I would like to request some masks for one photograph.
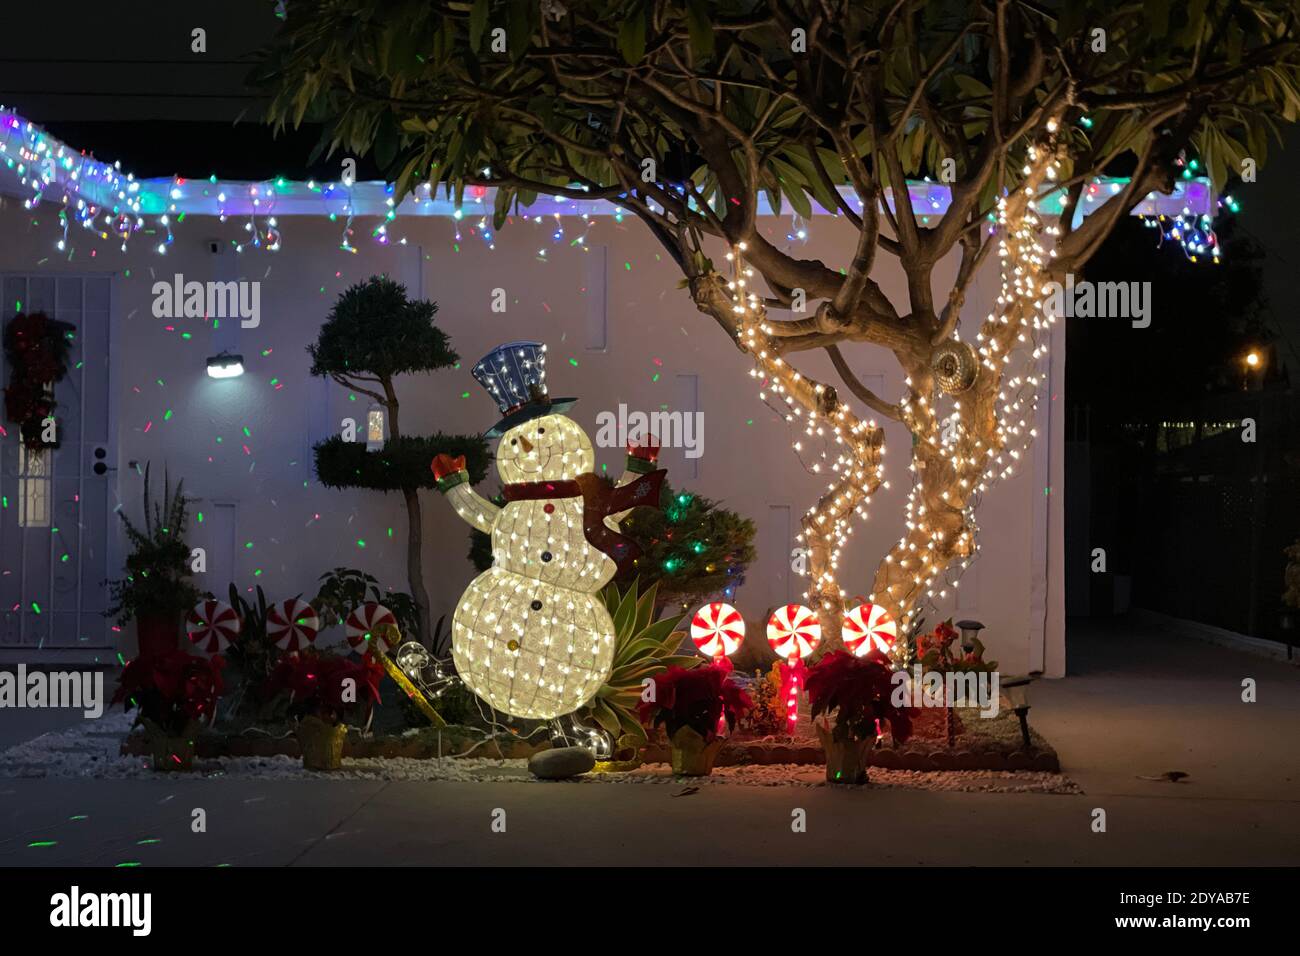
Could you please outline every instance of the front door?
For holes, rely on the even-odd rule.
[[[108,604],[105,581],[110,571],[108,545],[115,475],[110,414],[110,278],[7,274],[0,278],[3,291],[0,319],[5,325],[17,314],[39,312],[75,327],[66,377],[53,386],[58,434],[57,448],[33,451],[23,447],[17,425],[0,417],[0,542],[0,662],[51,663],[62,660],[111,660],[116,643],[111,621],[102,615]],[[3,374],[6,384],[12,369],[5,360]]]

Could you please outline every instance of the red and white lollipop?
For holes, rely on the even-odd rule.
[[[820,644],[821,636],[820,626],[817,615],[812,609],[802,605],[790,604],[774,610],[767,625],[767,638],[774,651],[784,660],[807,658]]]
[[[320,620],[314,608],[309,603],[293,598],[272,606],[267,616],[267,636],[281,649],[290,652],[296,652],[314,641],[320,628]]]
[[[216,600],[206,600],[196,605],[187,615],[186,628],[189,641],[205,654],[216,654],[224,650],[239,633],[242,625],[237,613],[229,604]]]
[[[897,624],[883,606],[866,603],[853,608],[844,614],[842,636],[844,647],[856,656],[864,656],[874,649],[887,654],[897,637]]]
[[[398,623],[394,614],[384,606],[375,602],[366,602],[354,609],[346,618],[346,638],[350,646],[359,653],[368,655],[373,647],[378,646],[385,652],[392,651],[399,639]]]
[[[732,654],[739,648],[744,639],[745,623],[741,614],[733,607],[725,603],[715,602],[706,605],[699,609],[692,620],[690,633],[695,646],[706,656],[715,660]]]

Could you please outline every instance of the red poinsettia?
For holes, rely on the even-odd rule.
[[[638,709],[642,723],[653,728],[663,724],[670,739],[684,726],[692,727],[706,742],[715,739],[720,718],[725,717],[728,729],[734,729],[736,722],[753,708],[753,702],[741,687],[727,679],[727,670],[714,665],[686,669],[674,665],[654,678],[655,700],[641,702]]]
[[[282,656],[269,676],[265,689],[268,697],[284,691],[289,691],[291,713],[300,716],[313,715],[329,723],[340,723],[347,712],[358,708],[367,715],[373,705],[381,702],[379,685],[384,675],[384,667],[378,662],[367,657],[359,662],[334,655],[309,650],[299,654]]]
[[[895,706],[892,700],[894,686],[887,658],[875,650],[862,657],[856,657],[842,649],[826,656],[809,670],[805,683],[814,719],[823,714],[835,713],[834,735],[844,739],[866,739],[876,737],[876,720],[887,721],[894,739],[902,743],[910,737],[912,713],[910,708]]]
[[[133,659],[124,668],[112,703],[125,703],[127,710],[137,706],[140,719],[149,721],[170,734],[181,734],[189,722],[211,720],[224,687],[221,671],[224,666],[224,659],[217,654],[210,658],[192,655],[180,650]]]

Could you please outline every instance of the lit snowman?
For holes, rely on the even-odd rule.
[[[655,469],[653,449],[635,449],[629,454],[627,470],[613,489],[594,474],[595,457],[590,439],[579,425],[564,414],[577,400],[547,397],[544,344],[516,341],[494,349],[475,366],[472,373],[497,402],[505,418],[485,434],[500,438],[496,459],[506,504],[500,508],[470,488],[463,459],[438,454],[432,465],[440,489],[470,525],[491,534],[494,566],[470,582],[455,611],[451,630],[454,666],[470,689],[496,709],[523,718],[551,719],[571,713],[592,699],[611,671],[615,649],[614,625],[598,592],[638,554],[635,545],[617,531],[617,521],[635,505],[658,505],[664,472]]]

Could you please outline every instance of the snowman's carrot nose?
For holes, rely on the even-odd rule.
[[[526,454],[531,453],[534,449],[534,445],[524,436],[520,436],[520,442],[524,451]]]

